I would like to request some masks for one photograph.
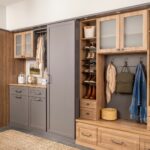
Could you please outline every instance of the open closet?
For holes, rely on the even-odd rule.
[[[143,143],[144,135],[150,135],[149,128],[150,124],[149,119],[149,102],[150,104],[149,95],[149,54],[149,10],[144,10],[127,12],[120,12],[116,14],[106,15],[94,18],[81,20],[80,23],[80,33],[81,31],[80,40],[80,119],[75,120],[77,129],[76,134],[76,143],[89,147],[97,149],[99,148],[114,149],[143,149],[144,146],[150,147],[147,142],[148,140]],[[88,87],[92,87],[96,88],[95,95],[96,95],[93,99],[93,90]],[[95,53],[94,60],[91,53]],[[91,55],[91,58],[88,56]]]

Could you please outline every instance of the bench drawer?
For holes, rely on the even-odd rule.
[[[97,143],[97,128],[93,126],[85,124],[79,123],[77,123],[77,132],[76,130],[77,134],[76,132],[77,140],[77,141],[89,144],[96,145]]]
[[[113,150],[121,150],[119,149],[126,150],[139,150],[139,137],[138,135],[125,132],[119,131],[108,129],[100,129],[102,128],[98,129],[98,145]]]

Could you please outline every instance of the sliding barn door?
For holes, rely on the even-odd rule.
[[[52,133],[56,134],[70,138],[74,139],[75,115],[75,22],[73,21],[68,21],[70,22],[66,22],[50,25],[48,28],[48,41],[49,45],[48,52],[48,68],[50,76],[50,83],[48,87],[48,131]]]

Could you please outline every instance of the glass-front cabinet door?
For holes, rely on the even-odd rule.
[[[33,31],[28,31],[30,32],[26,32],[24,33],[25,43],[25,57],[28,58],[32,58],[33,56]]]
[[[119,51],[119,15],[114,15],[116,16],[111,16],[98,19],[97,20],[97,36],[98,36],[97,38],[98,42],[97,40],[98,46],[98,52],[101,53]]]
[[[14,58],[22,58],[23,56],[23,34],[22,33],[18,33],[14,35]]]
[[[127,13],[120,15],[121,21],[120,19],[121,24],[121,28],[120,32],[121,38],[121,47],[120,47],[122,51],[126,50],[133,51],[140,51],[147,50],[147,31],[148,33],[147,24],[147,10],[143,10],[145,11],[139,11],[135,12]]]

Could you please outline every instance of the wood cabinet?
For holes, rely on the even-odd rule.
[[[34,43],[32,42],[34,42],[33,37],[33,31],[29,31],[27,32],[15,33],[14,36],[14,58],[33,58],[34,56],[34,49],[33,47]]]
[[[103,52],[108,51],[106,52],[119,51],[120,49],[120,45],[119,41],[120,37],[119,32],[120,25],[119,20],[119,15],[115,15],[113,16],[106,17],[98,19],[97,20],[97,30],[98,34],[96,35],[98,35],[97,40],[98,46],[97,46],[100,51],[105,51]]]
[[[133,134],[126,132],[114,130],[102,128],[99,128],[98,131],[98,146],[101,147],[102,147],[113,150],[121,150],[119,149],[128,150],[139,150],[139,135]]]
[[[148,136],[141,136],[140,139],[140,150],[150,150],[150,137]]]
[[[28,114],[29,110],[28,107],[29,103],[28,98],[28,89],[26,87],[20,88],[10,87],[10,120],[11,124],[14,124],[19,125],[24,127],[28,127],[29,126],[28,121]]]
[[[44,88],[28,87],[20,86],[10,86],[10,125],[16,127],[17,125],[17,127],[30,129],[30,128],[39,130],[46,131],[46,89]]]
[[[97,19],[97,33],[98,53],[102,53],[106,54],[111,53],[124,53],[131,52],[129,53],[140,52],[146,52],[148,47],[148,21],[148,14],[147,10],[141,10],[143,11],[138,11],[134,12],[126,13],[118,15],[101,18]]]
[[[127,13],[120,15],[120,22],[121,20],[120,26],[121,24],[120,33],[120,39],[121,37],[120,47],[121,51],[139,50],[139,51],[143,50],[146,51],[148,46],[147,36],[148,30],[148,19],[147,21],[148,15],[147,10],[142,10],[144,11],[139,11],[135,12]]]

